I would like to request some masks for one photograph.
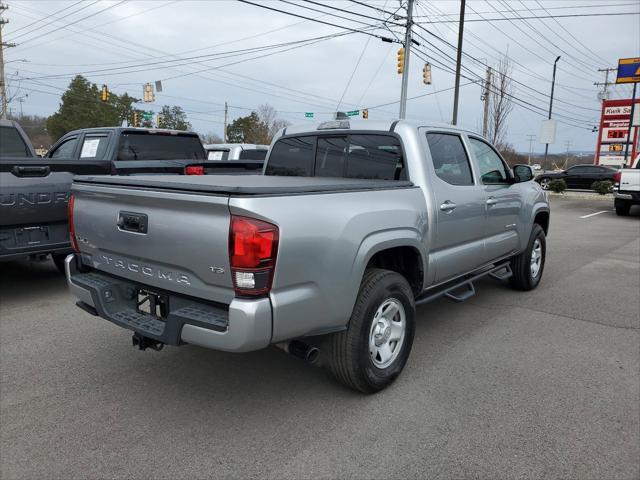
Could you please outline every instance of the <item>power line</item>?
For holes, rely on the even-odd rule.
[[[50,16],[57,15],[57,14],[74,7],[75,6],[83,2],[80,0],[66,7],[53,12],[47,16],[41,18],[35,21],[21,27],[11,32],[13,34],[29,27],[47,19]],[[37,28],[41,28],[43,27],[39,27]]]
[[[532,19],[561,18],[590,17],[613,16],[618,16],[639,15],[640,12],[612,12],[608,13],[578,14],[557,15],[539,16],[517,17],[492,18],[470,19],[466,20],[466,22],[483,22],[504,21]],[[424,24],[457,23],[458,22],[454,20],[436,20],[430,21],[418,22]],[[499,10],[498,13],[502,13]]]
[[[365,32],[361,30],[335,24],[297,14],[265,5],[263,5],[246,0],[237,0],[238,2],[281,13],[303,19],[346,30],[350,31],[353,33],[360,33],[364,34],[389,42],[394,42],[394,40],[380,35],[369,32]]]

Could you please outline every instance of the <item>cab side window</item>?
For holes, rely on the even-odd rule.
[[[495,150],[487,143],[476,138],[469,138],[480,172],[482,183],[486,185],[491,184],[503,184],[508,182],[509,178],[506,166]]]
[[[427,140],[433,163],[434,168],[437,176],[444,181],[452,185],[461,186],[468,186],[474,184],[473,178],[468,157],[465,150],[460,136],[455,134],[441,133],[427,133]]]
[[[62,143],[51,153],[50,158],[71,158],[75,150],[77,142],[77,137],[73,137],[66,140]]]

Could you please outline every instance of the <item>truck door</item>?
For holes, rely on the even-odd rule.
[[[435,281],[439,283],[468,272],[481,265],[484,258],[484,226],[486,217],[484,189],[475,182],[469,158],[460,134],[445,132],[428,132],[426,134],[433,170],[426,169],[431,179],[436,211],[436,228],[435,241],[431,248],[432,256],[436,265]]]
[[[489,262],[510,255],[518,250],[520,244],[518,231],[520,227],[518,218],[522,208],[522,197],[520,185],[512,182],[508,167],[491,145],[477,137],[469,136],[469,141],[484,189],[487,218],[485,226],[485,261]]]

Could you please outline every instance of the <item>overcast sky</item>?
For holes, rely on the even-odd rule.
[[[15,97],[10,106],[17,113],[21,96],[24,114],[50,115],[57,110],[62,93],[75,73],[81,73],[97,85],[107,84],[112,91],[142,98],[142,83],[162,80],[163,92],[156,95],[156,103],[139,106],[156,112],[164,104],[181,106],[197,132],[222,134],[224,101],[230,104],[230,119],[246,115],[260,104],[270,103],[284,119],[296,124],[328,119],[336,109],[347,110],[369,108],[369,119],[390,119],[397,116],[401,77],[396,72],[396,51],[399,46],[359,32],[363,29],[381,37],[401,36],[401,20],[370,7],[406,15],[398,0],[364,0],[368,6],[345,0],[286,0],[250,0],[258,4],[345,27],[358,32],[310,21],[233,0],[117,0],[51,1],[3,0],[10,8],[2,15],[11,21],[3,28],[3,41],[19,44],[5,50],[6,74]],[[468,0],[464,33],[464,52],[459,125],[481,131],[482,111],[480,78],[485,76],[484,64],[495,65],[500,54],[507,54],[513,61],[514,95],[518,100],[509,118],[508,139],[518,151],[529,151],[528,134],[539,135],[540,123],[548,107],[553,60],[559,55],[554,110],[559,123],[556,144],[550,147],[551,152],[564,151],[569,140],[572,150],[595,150],[596,134],[590,130],[599,120],[598,88],[592,83],[604,81],[604,74],[596,69],[616,66],[618,58],[640,56],[640,14],[565,17],[571,15],[640,12],[638,0],[501,0],[488,2]],[[420,58],[412,54],[410,64],[409,97],[424,96],[408,101],[407,118],[450,123],[452,115],[455,47],[457,37],[459,1],[416,0],[415,16],[422,27],[415,27]],[[632,92],[629,86],[610,87],[612,98],[629,98]],[[422,67],[427,59],[432,65],[432,86],[422,84]],[[339,33],[347,35],[305,43],[255,50]],[[556,16],[558,18],[507,20],[503,18],[535,16]],[[314,112],[314,120],[306,119],[304,112]],[[537,140],[533,150],[543,150]]]

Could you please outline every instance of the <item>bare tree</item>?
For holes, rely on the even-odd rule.
[[[261,123],[261,129],[259,137],[263,140],[259,143],[269,144],[273,138],[274,135],[281,129],[289,125],[289,122],[283,119],[278,118],[276,109],[268,104],[263,104],[258,107],[257,112],[258,117]]]
[[[490,95],[489,123],[488,130],[488,135],[493,144],[499,146],[505,143],[507,131],[507,119],[513,108],[513,104],[511,96],[513,90],[511,77],[513,69],[512,63],[508,56],[502,56],[497,65]]]
[[[222,137],[221,137],[215,133],[209,132],[205,134],[199,134],[201,141],[205,144],[215,144],[224,143]]]

